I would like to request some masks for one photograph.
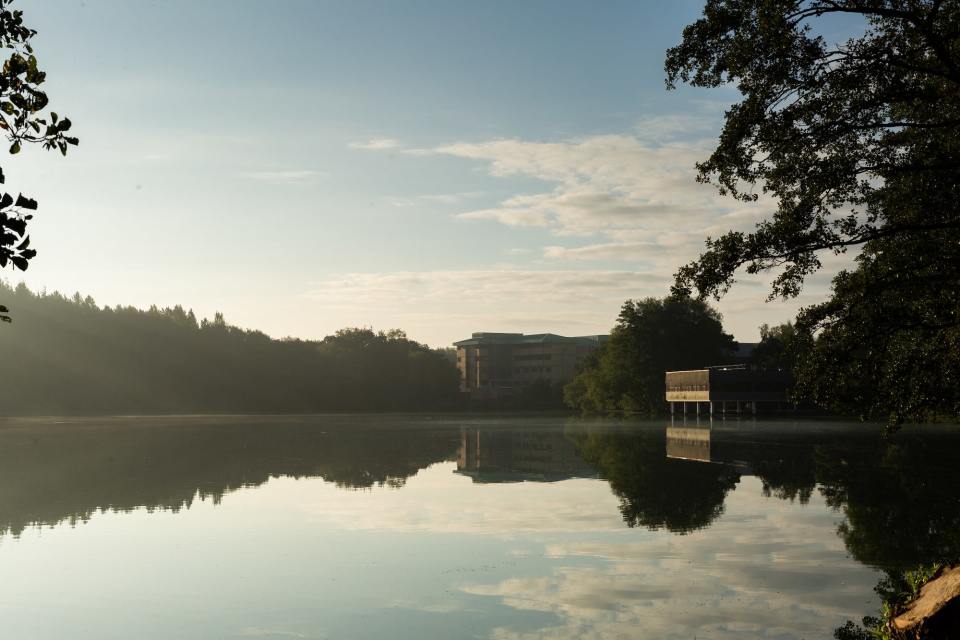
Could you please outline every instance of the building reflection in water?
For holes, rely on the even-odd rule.
[[[707,462],[711,462],[710,434],[711,430],[709,426],[675,426],[671,425],[666,428],[666,454],[668,458]]]
[[[475,482],[482,483],[531,481],[550,482],[578,477],[598,477],[595,469],[581,458],[573,443],[560,430],[546,430],[486,429],[463,427],[461,431],[456,473],[471,477]]]
[[[703,422],[699,420],[689,425],[685,420],[678,423],[672,419],[666,428],[666,456],[670,459],[722,464],[736,469],[742,475],[754,475],[750,462],[738,458],[735,450],[724,450],[720,443],[714,444],[712,436],[715,430],[712,418]]]

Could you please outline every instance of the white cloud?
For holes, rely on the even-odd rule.
[[[542,250],[542,258],[557,264],[591,261],[604,263],[627,262],[645,274],[647,287],[622,289],[620,298],[666,294],[677,268],[699,257],[707,236],[716,237],[730,230],[748,231],[775,209],[775,201],[761,193],[758,201],[749,204],[719,194],[714,187],[696,182],[695,163],[708,157],[716,142],[712,136],[690,141],[690,132],[710,134],[720,125],[715,113],[699,116],[661,116],[639,121],[633,134],[600,135],[562,141],[532,141],[509,139],[449,144],[427,149],[406,150],[412,155],[448,156],[477,162],[493,177],[522,179],[522,190],[487,206],[462,211],[456,216],[463,221],[493,221],[511,227],[543,230],[567,241],[547,244]],[[829,261],[825,276],[812,279],[803,299],[772,307],[765,304],[766,294],[755,286],[737,287],[717,306],[728,315],[728,328],[742,339],[755,339],[759,323],[784,321],[794,316],[800,305],[823,300],[824,284],[849,258]],[[769,282],[775,273],[759,278],[740,276],[747,283]]]
[[[429,202],[441,204],[456,204],[468,199],[476,198],[482,195],[482,192],[470,191],[472,192],[465,192],[442,194],[430,194],[418,196],[423,200]]]
[[[707,236],[716,237],[730,229],[749,230],[774,208],[769,197],[750,204],[719,195],[714,187],[696,182],[695,163],[707,157],[716,142],[712,135],[720,122],[715,109],[691,116],[660,116],[639,121],[633,132],[555,141],[508,139],[458,143],[400,151],[407,155],[457,158],[474,162],[491,177],[519,179],[515,193],[473,208],[461,204],[484,194],[475,192],[441,193],[390,199],[395,207],[415,207],[423,202],[462,207],[456,217],[463,222],[492,221],[508,227],[543,230],[556,238],[528,257],[523,249],[505,251],[525,263],[522,267],[382,273],[349,273],[331,277],[317,284],[304,298],[321,305],[328,317],[338,317],[341,324],[409,327],[432,344],[443,344],[478,330],[543,331],[572,334],[608,331],[625,299],[667,295],[676,269],[699,256]],[[717,306],[726,318],[726,328],[741,340],[755,340],[760,323],[777,323],[794,317],[800,305],[821,300],[829,274],[813,279],[802,299],[769,305],[763,287],[773,276],[739,277],[740,283]],[[352,146],[371,149],[400,148],[394,139],[378,139]],[[830,260],[830,269],[835,272],[841,261]],[[595,262],[596,270],[575,271]],[[703,132],[704,139],[689,139]],[[618,262],[629,268],[616,270]]]
[[[660,132],[657,144],[651,135],[602,135],[558,142],[535,142],[513,139],[444,145],[420,152],[455,157],[484,163],[490,176],[523,178],[544,184],[543,190],[531,191],[528,182],[524,192],[510,196],[491,206],[463,211],[457,216],[464,220],[492,220],[508,226],[545,229],[555,236],[569,238],[572,243],[547,245],[543,250],[544,258],[560,261],[632,261],[664,276],[660,285],[665,292],[677,268],[697,257],[707,236],[715,237],[731,229],[749,230],[774,208],[771,199],[762,197],[756,203],[745,203],[719,195],[714,187],[696,182],[695,163],[709,156],[714,140],[684,141],[672,139],[675,133],[710,129],[710,118],[664,117],[643,121],[637,126],[648,133]],[[575,243],[574,238],[593,238],[592,242]]]
[[[567,249],[553,247],[552,252],[580,252],[560,257],[584,262],[595,257],[591,252],[606,253],[606,259],[614,259],[618,251],[637,251],[637,260],[645,266],[642,270],[500,269],[345,273],[321,280],[301,295],[295,313],[316,315],[326,322],[322,330],[329,333],[344,326],[398,327],[407,329],[413,338],[436,346],[447,345],[476,331],[552,332],[567,335],[586,335],[609,332],[625,300],[667,295],[671,279],[670,248],[646,251],[638,243],[621,248],[613,244],[607,246]],[[724,316],[726,330],[742,341],[758,340],[758,326],[763,323],[775,324],[794,318],[800,305],[816,302],[827,276],[818,276],[801,299],[784,302],[765,303],[769,278],[743,275],[738,284],[717,306]]]
[[[400,147],[400,142],[397,140],[389,138],[375,138],[360,142],[354,142],[349,145],[350,148],[366,150],[386,150],[395,149]]]
[[[612,295],[619,299],[630,291],[647,290],[662,283],[665,274],[644,273],[632,271],[514,270],[446,270],[438,271],[374,273],[350,273],[318,283],[306,296],[335,305],[343,304],[405,302],[420,304],[436,301],[449,303],[448,295],[463,298],[463,305],[486,305],[512,299],[527,303],[557,303],[599,301]]]
[[[261,181],[278,184],[294,184],[310,182],[320,178],[327,177],[328,174],[320,171],[307,169],[296,169],[292,170],[283,170],[261,171],[247,172],[243,176]]]
[[[660,256],[671,250],[667,245],[651,242],[612,242],[575,247],[551,246],[544,247],[543,252],[544,257],[549,258],[569,260],[619,260],[640,261]]]
[[[238,635],[245,637],[259,637],[266,638],[273,637],[296,638],[308,638],[308,636],[302,633],[287,630],[256,627],[247,627],[240,630]]]
[[[714,135],[721,127],[723,109],[730,105],[714,104],[705,109],[706,113],[692,114],[671,114],[641,117],[634,125],[635,135],[640,139],[658,142],[690,136],[695,133],[699,135]]]
[[[462,218],[493,219],[509,225],[548,227],[560,235],[587,235],[617,228],[663,230],[676,225],[696,227],[744,206],[736,201],[719,198],[712,187],[695,183],[694,163],[709,154],[711,141],[652,144],[632,135],[603,135],[562,142],[532,142],[513,139],[474,143],[459,143],[437,147],[431,152],[487,163],[490,175],[502,177],[516,176],[530,178],[554,185],[552,189],[538,193],[517,195],[503,201],[494,207],[464,212]]]
[[[417,329],[414,337],[435,344],[448,344],[475,331],[499,331],[548,332],[576,335],[604,333],[611,327],[625,299],[664,294],[667,274],[643,271],[611,270],[538,270],[509,268],[505,269],[350,273],[332,277],[318,283],[302,296],[306,303],[317,305],[325,317],[340,326],[408,327]]]
[[[401,208],[407,208],[425,204],[432,205],[455,205],[470,199],[479,197],[483,193],[473,191],[466,192],[439,194],[428,194],[411,197],[396,197],[386,200],[390,205]]]

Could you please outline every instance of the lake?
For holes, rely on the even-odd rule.
[[[876,612],[880,602],[873,590],[885,572],[956,554],[960,548],[960,429],[946,426],[910,427],[885,441],[876,427],[853,423],[744,419],[628,421],[549,417],[331,415],[294,417],[225,417],[6,419],[0,425],[0,637],[20,640],[78,638],[198,639],[233,638],[425,639],[640,638],[829,638],[837,626]]]

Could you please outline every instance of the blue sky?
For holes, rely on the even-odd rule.
[[[594,334],[609,330],[624,299],[665,294],[676,267],[695,256],[706,235],[751,226],[771,205],[742,206],[693,181],[693,163],[709,154],[726,106],[737,97],[731,89],[665,91],[663,53],[701,12],[702,0],[667,2],[232,2],[20,1],[27,23],[40,32],[34,43],[54,109],[72,118],[82,143],[65,158],[33,148],[3,163],[8,185],[41,201],[31,236],[39,254],[24,279],[31,287],[89,294],[102,304],[185,305],[206,316],[222,310],[230,322],[274,335],[319,338],[343,326],[401,327],[414,338],[440,347],[477,330]],[[747,281],[718,306],[738,340],[755,339],[760,322],[782,322],[822,294],[823,277],[800,301],[766,303],[760,281]]]

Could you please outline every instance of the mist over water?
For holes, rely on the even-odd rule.
[[[294,417],[9,419],[0,426],[0,574],[18,578],[0,583],[0,636],[15,638],[376,638],[387,637],[576,638],[800,638],[827,637],[847,619],[857,619],[879,606],[873,588],[884,572],[955,553],[960,547],[958,428],[916,428],[887,441],[862,425],[825,422],[707,421],[614,421],[550,418],[329,415]]]

